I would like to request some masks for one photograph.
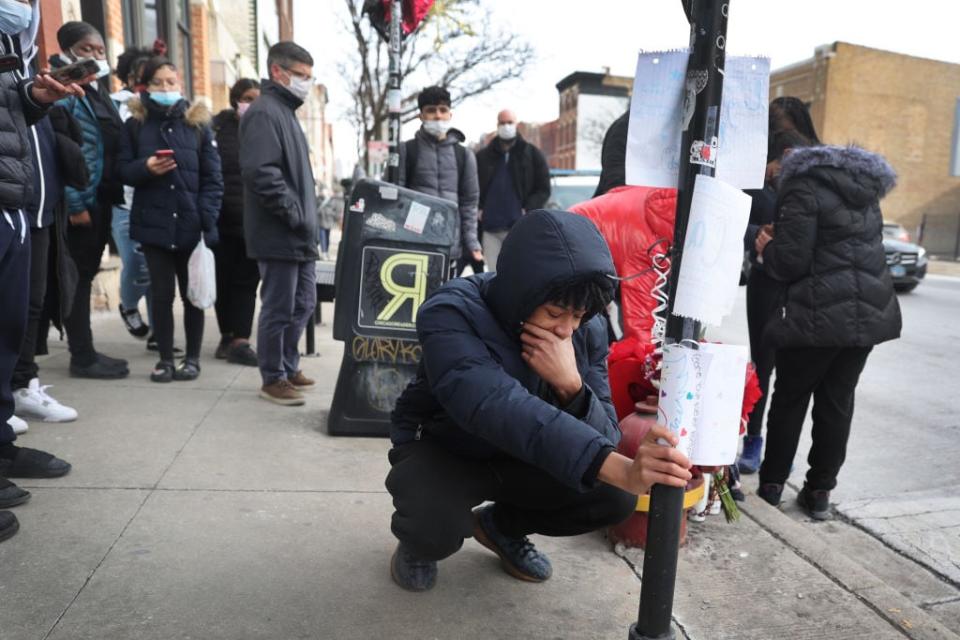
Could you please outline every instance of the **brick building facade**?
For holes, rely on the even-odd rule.
[[[59,50],[55,34],[60,25],[69,20],[85,20],[101,30],[107,45],[107,56],[113,66],[126,46],[151,47],[158,38],[167,44],[169,57],[180,69],[184,93],[190,100],[206,102],[215,113],[229,106],[229,88],[241,77],[259,78],[267,75],[266,57],[269,47],[279,40],[293,40],[293,0],[40,0],[42,23],[38,42],[43,60]],[[327,98],[326,88],[318,84],[311,99],[299,113],[311,146],[318,180],[331,185],[334,164],[332,138],[325,113]],[[114,77],[114,89],[120,86]]]
[[[954,114],[960,90],[960,65],[859,46],[843,42],[817,47],[812,59],[773,71],[770,82],[771,99],[781,96],[796,96],[808,104],[819,135],[825,143],[840,144],[855,143],[885,156],[898,173],[898,185],[882,203],[885,218],[899,222],[912,231],[920,225],[925,215],[930,228],[943,228],[946,234],[960,223],[960,177],[951,177],[949,171]],[[928,232],[926,240],[935,241]]]

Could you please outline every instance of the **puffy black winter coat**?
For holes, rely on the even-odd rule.
[[[28,137],[28,126],[36,122],[46,114],[46,108],[34,102],[30,94],[33,80],[24,80],[17,72],[0,73],[0,209],[20,209],[26,207],[31,197],[34,170],[32,149]],[[21,54],[18,37],[1,34],[0,39],[0,54]]]
[[[219,230],[222,235],[243,237],[243,182],[241,172],[239,153],[239,119],[235,110],[226,108],[213,118],[213,128],[221,161],[221,169],[224,185],[224,191],[218,223]]]
[[[818,146],[794,150],[782,163],[774,238],[763,252],[763,265],[769,276],[786,284],[782,307],[767,326],[766,338],[778,347],[866,347],[899,337],[901,328],[900,310],[886,262],[882,239],[882,217],[878,201],[895,186],[895,172],[881,156],[856,147]]]
[[[217,223],[223,192],[220,159],[209,124],[211,119],[209,110],[201,104],[190,106],[182,100],[168,109],[155,103],[144,94],[140,100],[134,99],[127,103],[132,115],[125,123],[117,165],[117,170],[124,183],[136,188],[130,216],[130,237],[145,244],[173,251],[188,251],[194,248],[203,234],[209,246],[218,241]],[[177,169],[161,176],[154,176],[146,168],[146,160],[159,149],[173,149]]]
[[[617,444],[621,436],[611,401],[607,373],[607,335],[604,320],[598,316],[584,322],[572,337],[578,366],[584,384],[585,402],[581,419],[557,407],[548,386],[521,360],[520,324],[540,304],[549,288],[579,275],[615,273],[609,250],[592,221],[566,212],[535,211],[518,220],[504,243],[498,264],[500,271],[451,280],[424,303],[417,317],[417,330],[423,354],[418,374],[398,400],[392,416],[391,440],[398,445],[426,438],[462,455],[480,459],[508,455],[540,468],[574,489],[587,490],[592,480],[584,478],[602,452]]]

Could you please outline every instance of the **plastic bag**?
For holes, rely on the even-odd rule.
[[[216,284],[215,261],[213,253],[201,239],[192,253],[188,261],[188,287],[187,296],[189,301],[198,308],[205,309],[212,307],[216,300]]]

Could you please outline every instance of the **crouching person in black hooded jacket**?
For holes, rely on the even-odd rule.
[[[392,418],[391,470],[385,482],[395,502],[391,529],[400,542],[391,562],[391,576],[405,590],[424,591],[435,585],[438,561],[454,554],[470,535],[499,556],[507,573],[523,581],[542,582],[552,575],[551,561],[526,538],[531,534],[571,537],[623,521],[635,510],[637,496],[655,483],[684,486],[689,477],[689,461],[676,449],[655,443],[657,437],[676,442],[665,428],[653,428],[634,461],[613,451],[621,436],[611,401],[606,368],[607,344],[605,323],[597,316],[614,294],[614,266],[605,242],[590,220],[566,212],[536,211],[518,221],[503,245],[497,271],[448,282],[423,305],[416,321],[423,354],[418,375],[398,400]]]

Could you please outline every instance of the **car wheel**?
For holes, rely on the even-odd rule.
[[[899,293],[908,293],[913,291],[917,287],[919,283],[910,283],[908,284],[895,284],[894,287],[895,291]]]

